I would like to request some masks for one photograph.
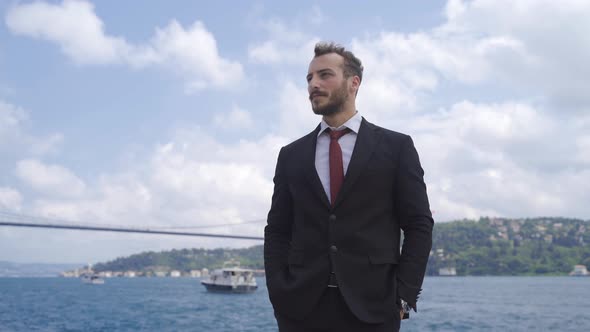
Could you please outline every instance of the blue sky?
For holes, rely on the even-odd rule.
[[[205,229],[210,232],[261,236],[264,223],[249,222],[264,219],[269,206],[276,155],[280,147],[312,130],[320,120],[310,112],[305,77],[315,41],[334,40],[353,50],[364,63],[365,73],[357,101],[358,110],[370,121],[413,136],[421,157],[436,221],[493,216],[515,217],[562,216],[588,219],[590,195],[585,184],[590,182],[590,96],[586,91],[590,81],[590,44],[586,36],[590,28],[590,5],[584,1],[396,1],[374,1],[361,5],[352,1],[302,1],[286,3],[273,1],[157,2],[83,1],[0,1],[0,211],[97,224],[146,227],[193,227],[232,223],[243,225]],[[0,228],[0,260],[31,262],[97,262],[140,251],[190,247],[248,246],[255,242]]]

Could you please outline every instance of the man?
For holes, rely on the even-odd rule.
[[[415,309],[431,247],[433,223],[419,159],[410,137],[369,123],[356,111],[355,98],[361,83],[363,68],[359,59],[339,45],[331,43],[318,43],[315,48],[315,55],[309,66],[307,77],[309,96],[314,113],[322,116],[322,122],[313,132],[282,148],[279,153],[274,180],[274,191],[265,231],[264,254],[267,286],[280,331],[399,331],[402,302]],[[403,247],[400,254],[400,239],[401,229],[404,235]]]

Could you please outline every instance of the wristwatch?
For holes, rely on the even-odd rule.
[[[403,312],[403,318],[401,319],[408,319],[410,313],[411,307],[407,302],[402,299],[400,299],[401,304],[401,308]]]

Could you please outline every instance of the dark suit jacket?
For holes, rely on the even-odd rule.
[[[371,323],[381,323],[395,311],[397,299],[401,298],[414,305],[420,291],[431,246],[433,223],[418,155],[409,136],[376,126],[363,119],[342,188],[333,208],[329,202],[315,168],[315,152],[319,125],[313,132],[282,148],[277,161],[272,202],[265,230],[264,254],[267,286],[274,309],[281,314],[294,319],[303,319],[313,308],[326,288],[331,271],[335,272],[340,291],[353,314],[363,321]],[[404,233],[403,247],[400,254],[400,228]]]

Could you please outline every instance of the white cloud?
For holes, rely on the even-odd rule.
[[[326,17],[321,10],[319,6],[315,5],[313,5],[310,11],[310,13],[305,15],[309,22],[310,23],[317,26],[326,23],[327,19]]]
[[[5,18],[8,26],[14,33],[35,38],[45,39],[59,44],[63,52],[75,61],[81,64],[102,64],[122,61],[122,55],[130,52],[131,48],[121,37],[110,37],[105,35],[103,22],[94,14],[94,7],[90,2],[71,0],[64,0],[61,5],[55,5],[43,2],[38,2],[22,5],[18,5],[10,10]]]
[[[462,0],[448,0],[446,5],[445,8],[445,14],[448,19],[448,20],[452,20],[463,14],[465,11],[465,5]]]
[[[576,157],[579,162],[587,164],[585,165],[590,165],[590,135],[588,134],[583,134],[579,136],[578,136],[576,140],[576,145],[578,153]]]
[[[248,51],[249,57],[253,62],[265,64],[293,64],[297,65],[306,64],[310,61],[313,56],[313,49],[315,44],[319,41],[318,37],[311,36],[300,31],[287,27],[285,23],[277,19],[273,19],[262,23],[263,28],[269,35],[268,39],[264,41],[250,44]],[[314,19],[320,19],[317,8],[314,6]],[[306,76],[302,74],[302,77]]]
[[[429,31],[406,33],[388,31],[352,39],[352,49],[362,60],[365,67],[365,77],[359,96],[360,104],[382,118],[386,114],[423,110],[430,105],[425,102],[436,97],[441,85],[450,82],[467,86],[500,86],[504,89],[510,89],[516,95],[548,100],[555,103],[553,109],[561,111],[574,109],[578,111],[587,109],[590,102],[587,91],[587,79],[590,75],[590,67],[586,63],[590,55],[590,41],[584,37],[584,31],[590,31],[590,3],[581,1],[519,1],[517,5],[511,1],[499,1],[479,0],[467,2],[455,0],[447,2],[446,11],[447,22]]]
[[[460,38],[454,39],[430,33],[415,33],[403,34],[395,32],[383,32],[374,38],[359,39],[355,38],[352,42],[352,50],[362,59],[368,77],[393,77],[398,79],[410,88],[421,90],[431,90],[437,87],[441,76],[465,82],[472,82],[480,80],[484,76],[486,71],[485,64],[478,55],[481,44],[487,42],[486,40],[467,43]],[[422,77],[417,80],[416,76]]]
[[[204,133],[193,129],[179,132],[170,143],[157,146],[151,159],[149,183],[153,193],[153,202],[159,212],[158,217],[172,225],[195,226],[236,223],[261,219],[261,223],[252,223],[239,226],[223,227],[211,229],[213,233],[262,236],[265,218],[268,211],[273,188],[272,179],[278,149],[287,142],[284,138],[272,136],[266,136],[257,141],[242,140],[236,143],[222,144]],[[233,241],[232,246],[241,246],[247,243]]]
[[[28,153],[38,156],[57,153],[60,149],[64,139],[62,133],[53,133],[46,137],[39,137],[31,135],[28,130],[29,124],[29,113],[22,108],[0,100],[0,151],[8,151],[19,154]]]
[[[358,100],[359,108],[381,123],[390,123],[394,117],[406,118],[419,111],[428,112],[428,102],[435,96],[441,85],[450,80],[465,84],[481,83],[489,74],[490,66],[481,55],[482,49],[491,48],[491,44],[512,47],[508,40],[504,44],[498,41],[494,44],[488,39],[467,41],[462,38],[455,39],[431,33],[413,33],[405,34],[394,32],[383,32],[376,36],[362,39],[356,38],[352,40],[352,50],[362,61],[365,69]]]
[[[313,113],[309,99],[309,95],[306,87],[299,87],[291,81],[285,81],[280,83],[281,85],[279,91],[277,108],[281,111],[278,126],[275,130],[282,136],[292,139],[296,139],[312,131],[321,121],[321,117]]]
[[[569,122],[561,123],[555,115],[545,113],[525,103],[508,102],[501,104],[480,104],[464,101],[454,105],[448,110],[415,118],[405,126],[406,131],[412,134],[421,157],[426,176],[433,208],[437,213],[437,217],[444,220],[475,216],[490,215],[515,217],[541,215],[557,215],[579,217],[588,214],[587,201],[590,197],[585,191],[590,163],[578,159],[584,148],[583,144],[577,146],[572,138],[584,136],[583,131],[575,130]],[[566,127],[569,132],[564,134]]]
[[[13,33],[54,42],[60,46],[63,53],[77,63],[83,65],[125,64],[138,68],[156,65],[172,68],[176,72],[186,77],[188,92],[212,86],[221,88],[235,86],[243,77],[243,70],[240,63],[222,58],[218,54],[216,41],[213,35],[207,30],[202,22],[197,21],[186,30],[174,19],[165,28],[157,28],[154,36],[149,43],[136,45],[131,44],[122,37],[108,36],[104,30],[104,24],[94,11],[94,6],[89,2],[77,0],[65,0],[58,5],[41,2],[19,5],[10,9],[6,17],[7,26]]]
[[[97,180],[89,180],[82,195],[77,197],[64,195],[55,188],[81,186],[74,175],[64,167],[56,165],[44,165],[37,161],[27,161],[20,164],[25,181],[39,189],[39,196],[34,199],[25,213],[87,225],[103,225],[121,227],[153,228],[166,226],[168,230],[223,234],[262,236],[272,191],[272,176],[278,148],[287,143],[284,138],[268,135],[257,141],[245,141],[223,144],[197,128],[185,128],[177,132],[168,143],[156,145],[151,152],[136,163],[117,173],[101,175]],[[16,248],[9,258],[19,260],[75,262],[102,261],[147,250],[168,250],[173,248],[210,247],[239,247],[261,244],[261,241],[227,240],[213,238],[175,237],[63,231],[58,232],[29,230],[25,233],[18,230],[7,230],[1,234],[6,240],[2,243],[8,248]],[[193,227],[227,224],[234,223],[239,225],[201,229]],[[10,192],[11,201],[16,200]]]
[[[249,55],[251,59],[257,62],[264,63],[279,63],[283,60],[281,57],[282,55],[278,48],[273,41],[266,41],[255,46],[251,46],[249,50]]]
[[[171,65],[182,71],[187,71],[192,75],[189,79],[189,89],[194,90],[203,88],[210,84],[217,87],[222,87],[231,86],[239,82],[243,76],[243,70],[241,65],[237,62],[230,61],[220,57],[218,53],[216,41],[213,35],[207,31],[203,23],[199,22],[195,22],[188,30],[183,29],[181,25],[176,21],[172,21],[168,26],[163,29],[158,29],[152,42],[158,61],[164,61],[167,65]]]
[[[499,78],[504,83],[528,93],[540,93],[569,107],[590,102],[587,92],[587,78],[590,74],[590,67],[586,64],[590,54],[590,41],[583,36],[590,28],[590,3],[576,0],[560,1],[522,1],[514,2],[505,0],[499,1],[479,0],[470,2],[450,1],[447,7],[448,22],[439,28],[438,33],[454,39],[461,38],[471,43],[475,40],[501,40],[492,47],[482,48],[481,57],[489,66],[489,79]]]
[[[242,140],[236,143],[222,144],[198,128],[179,130],[169,143],[156,145],[151,154],[119,173],[102,175],[97,181],[90,181],[87,186],[65,168],[57,165],[44,165],[37,161],[23,161],[19,163],[19,176],[42,194],[31,204],[35,215],[94,224],[105,224],[141,227],[156,226],[183,227],[233,223],[255,220],[264,220],[269,206],[272,193],[272,179],[278,148],[287,143],[286,139],[270,135],[255,141]],[[215,228],[213,232],[262,236],[263,222],[238,226]],[[55,188],[71,188],[79,186],[78,192],[83,191],[84,195],[68,196]]]
[[[20,139],[22,135],[22,130],[21,128],[23,124],[27,119],[27,113],[22,109],[10,104],[4,102],[0,99],[0,148],[5,148],[9,146]]]
[[[248,220],[262,218],[266,213],[272,191],[272,177],[275,158],[282,141],[269,135],[258,142],[241,141],[234,144],[221,144],[202,132],[192,130],[179,132],[173,142],[157,146],[151,160],[150,183],[157,195],[156,199],[164,206],[169,206],[168,211],[193,211],[193,223],[214,223],[219,221],[211,216],[227,213],[234,219]]]
[[[48,165],[34,159],[21,160],[17,164],[16,173],[19,178],[34,189],[40,192],[63,197],[71,197],[73,198],[82,196],[86,189],[86,184],[68,169],[59,165]]]
[[[12,188],[6,187],[0,187],[0,210],[5,210],[17,212],[21,210],[23,198],[19,191]]]
[[[304,31],[303,27],[312,28],[307,30],[316,30],[324,24],[330,24],[330,19],[326,17],[319,6],[314,5],[310,8],[300,13],[294,13],[289,18],[289,22],[280,18],[263,19],[258,22],[258,27],[264,31],[267,35],[265,40],[252,42],[248,45],[248,55],[251,61],[257,63],[271,65],[307,65],[313,56],[313,49],[315,44],[321,40],[317,35],[313,35]]]
[[[452,106],[450,111],[441,113],[446,117],[445,129],[455,133],[461,138],[468,139],[471,144],[487,149],[494,148],[506,148],[506,145],[512,144],[516,141],[523,140],[533,143],[537,143],[546,135],[555,131],[551,122],[539,111],[526,104],[512,102],[501,104],[476,104],[467,101],[463,101]]]
[[[406,117],[411,115],[418,107],[418,98],[415,92],[396,81],[386,77],[376,77],[363,80],[357,99],[357,107],[363,115],[372,121],[386,126],[390,125],[400,117]]]
[[[229,130],[252,129],[254,126],[254,121],[250,112],[235,105],[234,105],[231,111],[227,113],[220,114],[216,114],[213,120],[213,124],[217,127],[225,130]]]
[[[33,155],[41,155],[54,154],[58,152],[63,144],[64,140],[63,134],[59,133],[54,133],[46,137],[40,138],[32,137],[30,140],[30,150]]]
[[[51,193],[47,194],[41,198],[35,200],[33,208],[36,214],[44,217],[57,218],[91,224],[107,224],[119,226],[124,225],[136,225],[136,226],[153,224],[152,194],[149,188],[140,180],[136,174],[115,174],[113,175],[103,175],[95,182],[93,187],[86,187],[87,194],[83,197],[68,197]]]

